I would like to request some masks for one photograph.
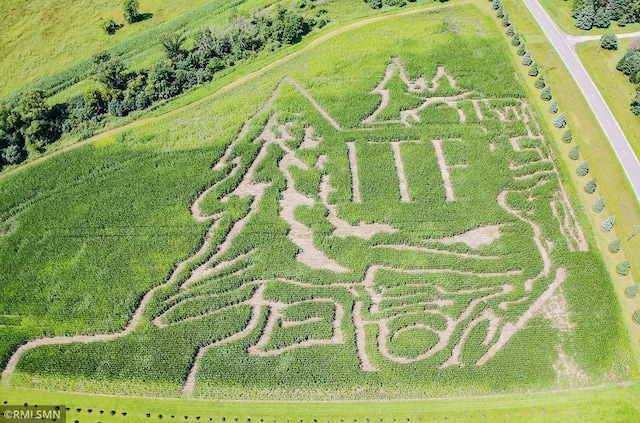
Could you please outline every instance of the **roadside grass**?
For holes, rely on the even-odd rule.
[[[635,264],[629,276],[621,276],[616,273],[615,266],[626,257],[634,263],[640,263],[640,236],[636,236],[627,242],[628,236],[634,232],[636,226],[640,224],[640,205],[635,197],[621,165],[592,113],[581,92],[564,66],[562,61],[540,30],[524,4],[513,0],[505,0],[504,4],[517,31],[526,35],[527,48],[533,52],[534,61],[539,63],[548,86],[551,87],[554,99],[558,99],[560,110],[567,114],[567,128],[571,128],[574,141],[570,144],[563,143],[560,138],[564,130],[554,129],[550,132],[554,137],[560,160],[564,160],[568,169],[567,175],[572,181],[581,204],[593,230],[598,248],[604,258],[612,278],[615,290],[623,311],[623,319],[631,336],[633,349],[636,356],[636,360],[640,360],[640,326],[632,321],[631,316],[640,306],[640,298],[630,299],[624,295],[624,289],[640,279],[640,266]],[[550,103],[541,101],[539,95],[540,91],[533,86],[535,78],[526,75],[526,68],[519,65],[520,72],[528,90],[537,101],[541,117],[545,120],[549,128],[553,128],[553,122],[556,116],[545,111]],[[576,163],[568,159],[568,152],[575,145],[579,145],[584,158],[590,161],[591,169],[590,176],[582,178],[577,176],[575,170]],[[616,215],[616,222],[612,231],[605,234],[600,229],[600,224],[608,215]],[[597,177],[598,188],[595,194],[589,195],[582,188],[591,177]],[[622,238],[623,253],[611,254],[608,250],[609,243],[617,238]],[[600,194],[606,198],[605,211],[599,214],[592,211],[592,204],[598,199]],[[513,49],[514,60],[519,64],[519,58]]]
[[[640,23],[636,23],[624,26],[619,26],[614,21],[609,28],[598,28],[594,27],[590,30],[583,30],[576,27],[574,18],[571,16],[574,2],[565,0],[538,0],[542,6],[564,32],[574,35],[598,35],[610,32],[632,32],[640,30]]]
[[[60,405],[69,408],[66,421],[83,423],[100,421],[119,422],[197,421],[222,423],[227,422],[302,423],[423,423],[437,421],[473,421],[527,423],[547,423],[585,421],[615,423],[626,423],[640,420],[640,407],[637,399],[640,394],[640,386],[637,382],[624,387],[620,386],[585,390],[495,397],[381,402],[245,402],[203,401],[183,399],[161,399],[133,398],[41,391],[18,388],[0,387],[0,404],[25,405]]]
[[[629,105],[636,93],[635,86],[629,82],[628,78],[616,69],[617,64],[624,54],[628,46],[634,39],[618,39],[619,49],[614,51],[602,49],[597,41],[581,43],[576,46],[576,50],[585,67],[594,81],[624,132],[632,147],[637,157],[640,157],[640,117],[633,114],[630,109]]]

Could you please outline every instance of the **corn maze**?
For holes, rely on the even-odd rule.
[[[445,65],[436,67],[433,78],[409,79],[400,58],[392,58],[372,94],[380,97],[379,106],[355,128],[345,128],[320,105],[301,84],[287,76],[281,80],[266,103],[250,118],[211,169],[217,179],[191,205],[192,218],[209,226],[199,250],[177,266],[166,283],[147,292],[126,330],[114,334],[45,338],[29,342],[15,352],[3,374],[9,376],[25,352],[47,345],[109,341],[132,334],[145,314],[157,331],[203,324],[224,327],[223,333],[200,341],[186,369],[181,394],[192,395],[202,377],[201,370],[212,372],[208,358],[219,355],[226,345],[240,345],[240,353],[257,359],[276,358],[302,351],[343,346],[357,359],[357,368],[364,373],[378,373],[390,364],[408,366],[420,363],[439,369],[486,366],[534,317],[545,317],[561,330],[571,330],[570,316],[561,290],[569,271],[558,258],[569,252],[586,251],[589,247],[561,181],[552,154],[526,100],[519,98],[485,98],[458,84]],[[575,366],[563,353],[559,367]]]

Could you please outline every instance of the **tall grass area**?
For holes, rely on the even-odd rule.
[[[116,332],[124,326],[144,292],[166,280],[175,265],[201,246],[207,226],[190,217],[191,202],[208,187],[215,187],[201,205],[205,213],[223,213],[209,255],[213,255],[235,223],[249,215],[247,198],[222,198],[234,190],[257,156],[262,158],[255,171],[256,182],[269,184],[255,212],[221,259],[228,262],[254,250],[246,268],[217,279],[202,279],[186,290],[171,282],[158,292],[134,332],[115,341],[38,347],[24,354],[11,381],[14,385],[136,395],[178,396],[199,348],[239,332],[249,323],[251,307],[241,302],[254,293],[252,282],[265,281],[264,298],[283,304],[289,319],[303,322],[302,326],[277,327],[263,348],[276,349],[309,339],[328,339],[337,312],[325,305],[309,309],[309,301],[329,297],[345,311],[344,342],[296,349],[266,358],[246,352],[266,332],[259,328],[234,342],[218,346],[203,356],[194,395],[205,398],[353,399],[400,398],[488,394],[577,386],[554,371],[559,347],[588,376],[578,386],[626,380],[636,371],[609,278],[581,209],[576,212],[592,247],[587,251],[570,251],[548,204],[565,176],[548,178],[541,174],[563,165],[539,159],[533,151],[552,152],[544,139],[522,139],[526,151],[516,152],[508,139],[528,134],[525,125],[510,110],[528,97],[515,74],[505,39],[491,19],[469,4],[381,20],[342,34],[231,90],[166,118],[77,149],[0,180],[0,216],[3,221],[0,250],[1,315],[11,316],[12,324],[1,327],[1,363],[25,340],[53,334]],[[474,299],[465,288],[499,289],[504,283],[514,284],[513,304],[502,309],[497,298],[471,313],[466,324],[490,308],[506,321],[514,321],[547,289],[557,268],[567,269],[568,277],[562,288],[574,328],[564,333],[537,314],[485,365],[472,365],[490,348],[481,341],[490,324],[455,328],[454,340],[464,339],[461,359],[469,366],[440,367],[452,353],[453,344],[431,358],[409,364],[392,363],[376,350],[377,328],[368,324],[364,339],[378,372],[362,372],[356,349],[356,329],[350,321],[356,297],[369,306],[373,301],[360,285],[352,291],[334,284],[356,284],[374,264],[407,269],[460,270],[464,275],[435,274],[427,283],[418,276],[386,270],[376,277],[377,287],[396,296],[385,300],[383,315],[365,312],[366,319],[393,317],[397,308],[417,310],[436,295],[431,287],[436,284],[452,295],[441,307],[456,317]],[[319,202],[314,206],[295,208],[295,218],[312,230],[314,245],[351,270],[342,274],[310,268],[294,259],[298,248],[287,236],[291,229],[279,214],[286,180],[278,165],[286,149],[274,145],[260,157],[260,141],[247,135],[230,152],[238,161],[237,173],[225,180],[223,171],[210,169],[245,123],[262,106],[286,75],[296,80],[343,128],[335,130],[294,86],[283,84],[270,109],[258,115],[248,134],[259,134],[272,110],[288,120],[294,137],[286,144],[308,168],[290,172],[296,189]],[[453,108],[430,106],[410,129],[398,124],[368,128],[361,122],[380,105],[380,96],[372,93],[393,57],[400,58],[412,80],[422,75],[430,82],[440,64],[456,79],[456,88],[443,80],[436,95],[470,92],[460,104],[469,120],[463,123]],[[340,217],[351,224],[378,222],[394,226],[398,232],[369,239],[331,237],[332,228],[318,194],[322,174],[330,175],[334,190],[329,196]],[[437,248],[436,239],[495,224],[502,224],[500,240],[475,250],[459,243],[446,248],[453,254],[437,256],[380,248],[385,244]],[[506,189],[508,205],[539,224],[548,246],[553,268],[525,294],[522,280],[536,276],[543,266],[531,226],[497,204],[496,198]],[[459,200],[449,204],[431,141],[446,138],[445,150]],[[413,203],[402,202],[390,141],[418,141],[400,146]],[[418,355],[429,341],[424,333],[416,338],[401,336],[389,338],[391,352],[403,356]],[[362,205],[351,202],[352,183],[345,144],[355,143],[362,181]],[[324,138],[318,147],[303,151],[297,149],[309,124]],[[492,99],[480,106],[486,118],[477,119],[472,100]],[[421,317],[408,317],[391,330],[421,323]],[[473,261],[465,253],[496,255],[496,260]],[[408,103],[394,96],[389,107],[404,111]],[[325,172],[314,166],[321,155],[328,157]],[[491,272],[523,271],[500,279]],[[262,328],[269,315],[265,308],[257,319]],[[168,327],[151,324],[161,317]],[[620,413],[634,414],[625,403]],[[505,110],[504,121],[495,110]],[[312,284],[301,287],[290,281]]]

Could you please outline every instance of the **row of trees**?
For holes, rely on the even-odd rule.
[[[184,48],[185,37],[179,34],[165,34],[159,40],[166,57],[151,68],[134,71],[128,70],[123,61],[105,52],[95,55],[92,59],[91,77],[100,84],[100,88],[94,88],[63,103],[50,107],[43,91],[32,91],[10,104],[0,104],[0,168],[5,165],[16,164],[26,159],[28,153],[41,150],[66,132],[72,132],[89,135],[99,127],[107,114],[119,117],[149,107],[153,102],[172,98],[194,86],[210,81],[215,74],[239,61],[252,57],[260,51],[266,49],[274,50],[283,45],[296,43],[315,26],[326,25],[326,19],[306,19],[301,15],[284,8],[279,8],[272,14],[262,13],[253,17],[236,17],[224,28],[205,28],[198,33],[193,48]],[[323,16],[326,12],[321,11],[316,15]]]
[[[575,26],[581,29],[589,30],[593,27],[606,28],[610,26],[612,21],[616,21],[618,25],[623,26],[631,23],[640,22],[640,0],[574,0],[573,11],[573,16],[575,19]]]
[[[384,5],[400,7],[403,7],[407,5],[407,2],[414,2],[417,0],[364,0],[365,3],[369,3],[370,7],[373,9],[380,9]]]

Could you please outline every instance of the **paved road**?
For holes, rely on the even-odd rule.
[[[582,92],[619,159],[632,186],[638,200],[640,200],[640,163],[634,153],[629,142],[597,88],[579,59],[573,47],[581,37],[570,36],[561,31],[547,13],[540,5],[537,0],[523,0],[549,40],[563,61]]]

